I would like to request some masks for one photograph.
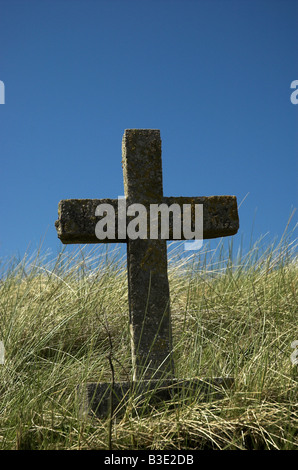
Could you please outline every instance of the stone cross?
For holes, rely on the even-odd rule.
[[[149,389],[157,381],[162,381],[163,387],[176,383],[172,351],[172,338],[170,312],[170,299],[167,269],[167,240],[160,237],[156,239],[130,239],[118,226],[118,199],[73,199],[60,201],[58,211],[58,219],[55,223],[59,239],[65,244],[111,242],[127,244],[127,260],[129,307],[133,377],[132,383],[149,384]],[[194,223],[194,208],[196,204],[203,204],[203,239],[234,235],[238,232],[239,224],[236,196],[186,197],[163,197],[161,147],[160,130],[146,129],[127,129],[124,133],[122,144],[122,160],[126,205],[137,203],[149,208],[151,204],[165,204],[169,206],[175,203],[181,207],[185,204],[190,204],[192,209],[192,227]],[[113,207],[115,215],[115,225],[114,238],[98,239],[95,233],[95,227],[99,218],[96,214],[96,208],[101,204],[108,204]],[[87,394],[84,399],[89,407],[99,416],[104,414],[108,405],[107,401],[109,384],[87,384]],[[131,386],[127,381],[114,385],[114,391],[118,404]],[[168,240],[175,239],[172,220],[171,218]],[[126,225],[132,219],[127,217]],[[220,379],[214,381],[220,384]],[[181,240],[184,237],[181,231]],[[161,397],[165,396],[163,391]]]

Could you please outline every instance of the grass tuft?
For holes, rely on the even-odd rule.
[[[106,449],[112,445],[113,449],[229,449],[233,450],[264,449],[293,450],[298,448],[297,365],[291,361],[292,342],[298,339],[297,316],[297,270],[296,243],[284,237],[280,243],[262,249],[262,240],[245,255],[240,252],[234,255],[231,243],[226,253],[222,241],[213,252],[207,246],[187,259],[177,248],[169,251],[169,273],[173,336],[176,376],[180,378],[230,376],[235,377],[235,386],[223,399],[204,402],[197,399],[151,409],[149,414],[136,411],[132,400],[123,417],[114,421],[111,430],[108,420],[80,421],[75,390],[79,383],[97,381],[111,381],[111,370],[108,358],[112,356],[115,380],[130,380],[131,374],[126,266],[118,251],[108,254],[101,248],[80,248],[69,254],[63,249],[54,260],[40,253],[20,260],[13,259],[2,263],[0,319],[0,337],[5,347],[5,363],[0,365],[0,449]],[[113,355],[108,356],[112,343]]]

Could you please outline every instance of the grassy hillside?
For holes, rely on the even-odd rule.
[[[88,381],[111,381],[111,370],[107,356],[111,355],[116,380],[127,380],[131,377],[128,316],[127,281],[124,261],[98,248],[94,250],[79,249],[70,255],[62,251],[54,262],[38,254],[30,259],[4,263],[1,283],[0,338],[5,346],[5,363],[0,366],[0,449],[139,449],[298,449],[297,366],[291,360],[291,343],[298,338],[296,286],[298,270],[294,243],[285,240],[262,251],[259,243],[247,254],[234,256],[231,244],[226,254],[222,244],[212,253],[206,247],[187,260],[174,252],[170,254],[169,271],[176,377],[197,377],[234,376],[236,385],[221,399],[201,401],[195,397],[189,402],[135,411],[133,401],[122,418],[86,421],[79,418],[76,385]]]

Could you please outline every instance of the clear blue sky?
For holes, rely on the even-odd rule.
[[[298,2],[292,0],[52,0],[0,0],[0,79],[5,83],[5,105],[0,105],[1,209],[0,256],[23,255],[29,245],[34,249],[44,237],[44,247],[56,252],[60,245],[54,226],[59,200],[71,198],[95,198],[116,197],[123,194],[121,159],[121,142],[124,128],[160,128],[163,146],[164,195],[171,196],[237,195],[239,204],[246,197],[239,210],[240,229],[234,243],[243,238],[245,247],[249,244],[252,228],[254,240],[267,233],[266,241],[281,236],[297,200],[298,105],[291,104],[291,82],[298,79],[298,27]]]

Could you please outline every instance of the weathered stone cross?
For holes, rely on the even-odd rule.
[[[141,390],[152,389],[159,383],[163,391],[160,396],[162,399],[168,396],[168,387],[178,383],[174,373],[170,311],[170,300],[167,267],[167,248],[165,239],[128,239],[127,234],[118,228],[118,199],[84,200],[73,199],[60,201],[58,211],[59,217],[55,224],[59,239],[65,244],[111,242],[127,242],[127,258],[129,305],[133,377],[132,383],[139,383]],[[188,197],[164,197],[162,181],[161,142],[159,130],[145,129],[127,129],[124,134],[122,144],[122,162],[124,177],[124,186],[127,205],[138,203],[148,207],[152,204],[165,204],[169,206],[173,204],[191,204],[192,212],[192,227],[194,223],[194,208],[196,204],[203,204],[203,239],[234,235],[238,232],[239,224],[236,196]],[[86,392],[83,396],[87,408],[92,410],[99,416],[106,414],[108,406],[108,390],[111,384],[88,384],[83,388]],[[99,204],[110,204],[115,210],[115,238],[98,239],[95,233],[95,226],[99,219],[96,215],[96,209]],[[132,385],[128,382],[114,384],[115,403],[118,404]],[[173,220],[170,220],[169,239],[174,239],[173,228]],[[222,379],[212,379],[213,383],[220,384]],[[127,217],[127,225],[131,219]]]

